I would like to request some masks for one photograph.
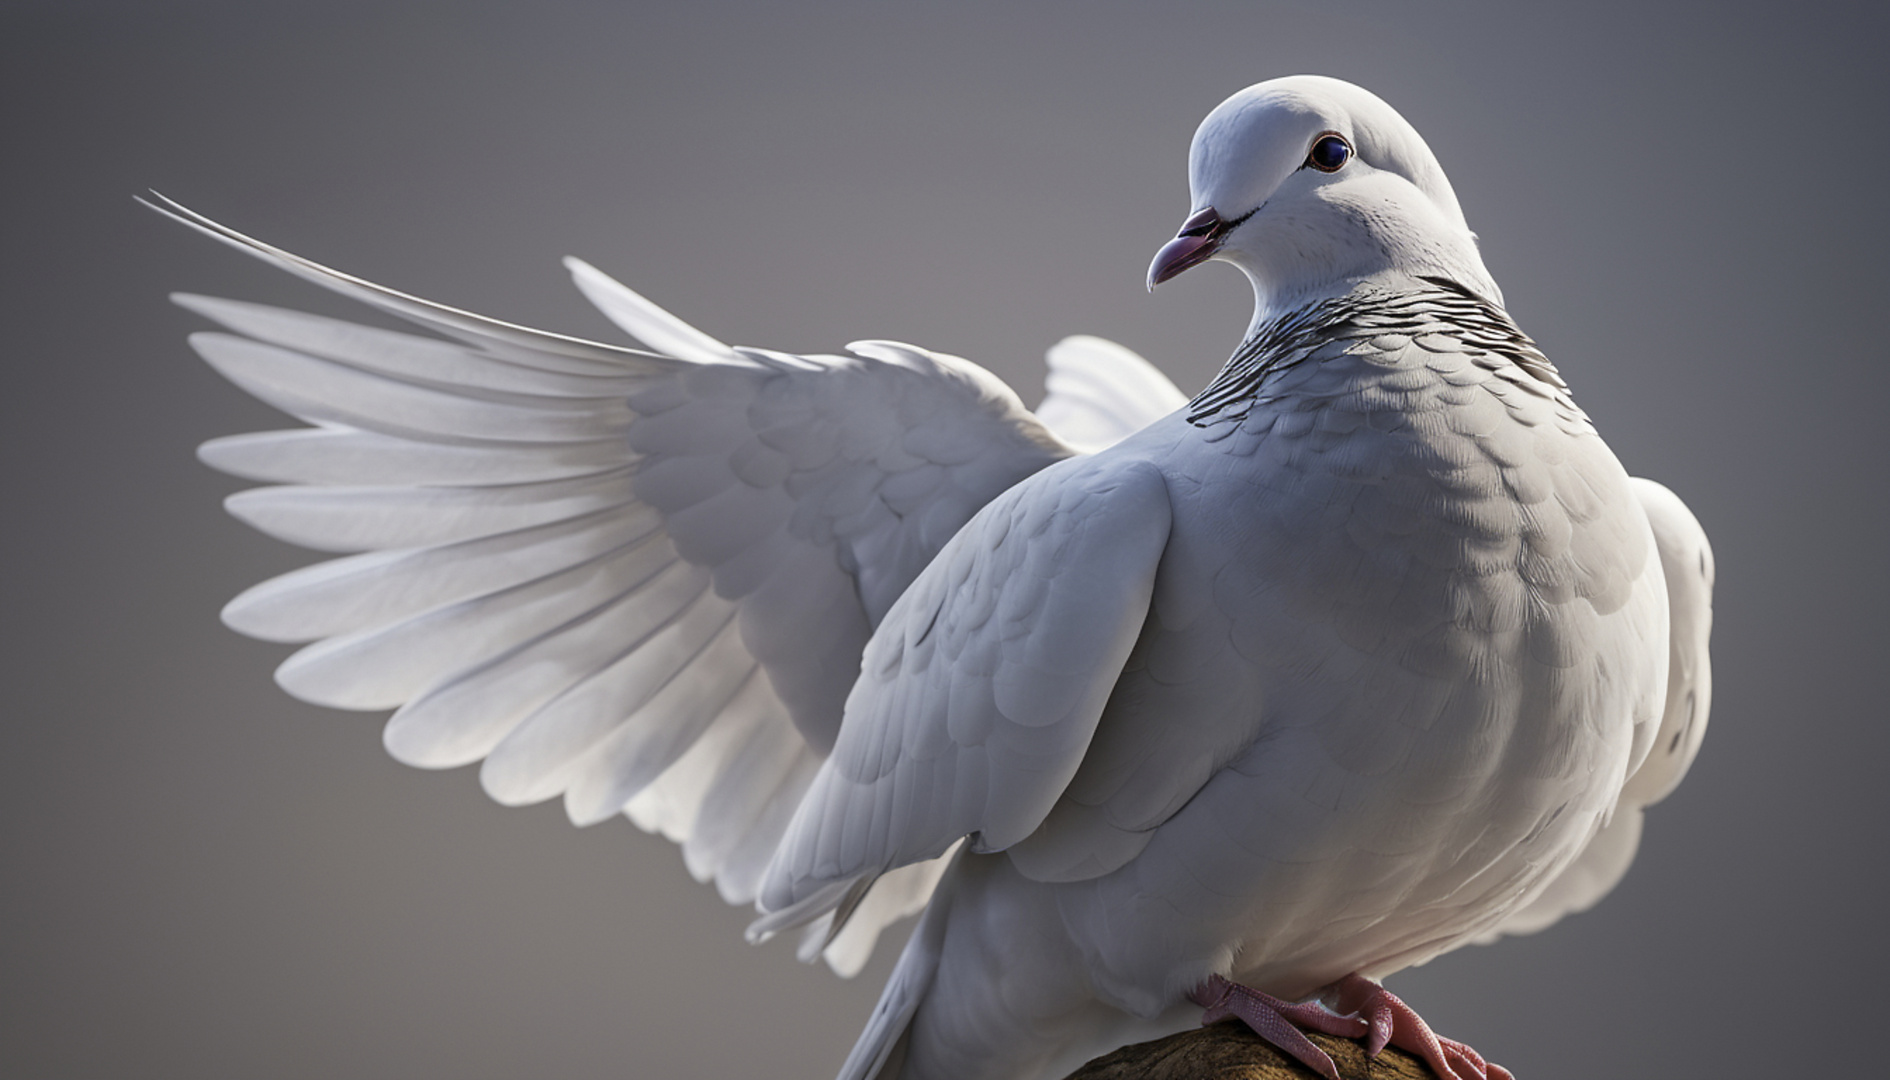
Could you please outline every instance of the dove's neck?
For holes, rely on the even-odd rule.
[[[1280,311],[1262,303],[1247,336],[1214,380],[1189,403],[1187,421],[1200,427],[1244,420],[1252,406],[1273,396],[1269,386],[1275,376],[1309,361],[1322,363],[1343,354],[1354,342],[1424,334],[1453,339],[1508,361],[1520,375],[1541,384],[1549,393],[1566,395],[1566,387],[1553,366],[1499,305],[1452,277],[1398,273],[1352,282],[1346,289],[1300,296],[1297,303]]]
[[[1298,312],[1360,294],[1394,294],[1435,289],[1434,281],[1447,280],[1499,310],[1503,307],[1502,294],[1472,250],[1468,259],[1430,259],[1364,272],[1285,282],[1245,265],[1240,266],[1253,288],[1255,304],[1245,339],[1250,340],[1262,333],[1266,327]]]

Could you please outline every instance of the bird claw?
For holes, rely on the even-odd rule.
[[[1329,1080],[1342,1080],[1331,1057],[1304,1035],[1302,1028],[1354,1039],[1367,1033],[1368,1023],[1356,1016],[1339,1015],[1325,1007],[1319,1000],[1293,1003],[1214,975],[1189,995],[1190,999],[1204,1008],[1203,1027],[1231,1017],[1237,1018],[1262,1039]]]
[[[1390,1044],[1422,1058],[1440,1080],[1515,1080],[1507,1069],[1486,1061],[1477,1051],[1462,1042],[1438,1036],[1406,1003],[1376,983],[1354,973],[1330,985],[1320,997],[1294,1003],[1214,975],[1189,994],[1190,1000],[1203,1007],[1203,1026],[1236,1017],[1261,1038],[1329,1080],[1342,1080],[1331,1057],[1303,1034],[1306,1029],[1347,1038],[1365,1038],[1368,1056],[1375,1058]]]
[[[1471,1047],[1458,1041],[1438,1036],[1438,1041],[1447,1056],[1462,1058],[1468,1068],[1464,1070],[1484,1080],[1514,1080],[1513,1074],[1502,1066],[1489,1062]]]
[[[1410,1006],[1378,984],[1354,973],[1332,984],[1326,992],[1334,1001],[1334,1009],[1364,1019],[1369,1029],[1367,1055],[1376,1058],[1386,1045],[1393,1045],[1422,1058],[1441,1080],[1515,1080],[1507,1068],[1487,1062],[1476,1050],[1461,1042],[1437,1036]]]

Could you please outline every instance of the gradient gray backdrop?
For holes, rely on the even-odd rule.
[[[562,278],[557,256],[581,253],[724,340],[806,351],[873,335],[905,339],[983,361],[1036,400],[1045,345],[1079,330],[1126,342],[1198,388],[1238,339],[1250,299],[1234,270],[1210,266],[1147,296],[1143,268],[1188,211],[1184,161],[1193,125],[1226,94],[1265,77],[1312,71],[1353,79],[1385,96],[1420,128],[1446,166],[1516,316],[1547,348],[1630,470],[1666,481],[1693,505],[1718,549],[1717,699],[1705,748],[1683,789],[1653,812],[1638,865],[1605,904],[1538,937],[1462,951],[1392,981],[1438,1026],[1534,1079],[1770,1075],[1794,1048],[1766,1037],[1771,1013],[1805,1008],[1810,1073],[1860,1073],[1885,1011],[1885,770],[1886,354],[1886,19],[1865,7],[1579,5],[1555,15],[1502,3],[1049,5],[697,3],[684,10],[628,4],[10,2],[0,16],[4,170],[4,722],[0,768],[0,1075],[27,1078],[824,1078],[838,1065],[874,999],[888,959],[851,984],[740,940],[746,918],[688,879],[674,850],[621,822],[578,832],[555,805],[507,811],[485,801],[472,772],[416,773],[381,753],[377,718],[299,706],[273,688],[268,671],[286,652],[220,628],[217,607],[241,588],[308,559],[225,518],[217,500],[240,485],[194,463],[198,441],[284,422],[215,377],[183,345],[198,322],[163,299],[176,288],[346,313],[347,307],[132,205],[148,185],[245,230],[368,278],[508,319],[581,334],[611,334]]]

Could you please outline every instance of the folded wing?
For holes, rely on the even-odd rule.
[[[968,833],[976,850],[1000,850],[1020,841],[1041,823],[1076,771],[1143,623],[1169,529],[1170,503],[1163,477],[1149,464],[1111,454],[1059,463],[1002,494],[961,530],[896,603],[868,645],[836,746],[798,810],[764,881],[760,904],[789,924],[802,913],[842,903],[844,892],[892,868],[936,857]]]
[[[1702,527],[1678,496],[1657,482],[1635,477],[1629,481],[1651,525],[1665,581],[1669,610],[1669,650],[1668,681],[1661,723],[1649,752],[1626,782],[1612,816],[1572,863],[1532,903],[1517,911],[1485,939],[1531,933],[1547,928],[1565,915],[1587,910],[1614,888],[1632,863],[1642,830],[1645,808],[1664,798],[1680,783],[1701,746],[1711,704],[1711,674],[1708,647],[1712,621],[1711,598],[1715,572],[1712,550]]]

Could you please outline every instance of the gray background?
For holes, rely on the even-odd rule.
[[[303,254],[427,296],[534,325],[604,336],[554,260],[578,252],[728,341],[812,351],[870,335],[903,338],[984,361],[1036,398],[1044,346],[1077,330],[1124,341],[1198,387],[1237,341],[1250,300],[1232,269],[1206,268],[1148,297],[1140,276],[1187,211],[1184,159],[1193,125],[1226,94],[1265,77],[1313,70],[1360,81],[1401,108],[1438,151],[1520,322],[1546,346],[1626,464],[1681,491],[1713,535],[1720,566],[1713,729],[1690,779],[1654,813],[1638,866],[1605,904],[1538,937],[1462,951],[1392,981],[1436,1024],[1534,1079],[1768,1074],[1787,1059],[1828,1076],[1860,1069],[1884,1014],[1885,714],[1885,293],[1886,19],[1866,7],[1574,5],[1558,15],[1497,3],[1055,5],[694,3],[686,12],[626,4],[11,2],[0,16],[7,207],[4,219],[4,748],[0,762],[0,1072],[9,1077],[825,1077],[837,1066],[870,1007],[887,960],[851,984],[739,939],[746,918],[688,879],[674,850],[621,822],[578,832],[554,805],[505,811],[484,800],[470,771],[423,775],[384,758],[374,718],[296,705],[268,681],[282,650],[222,630],[215,610],[239,589],[307,559],[224,518],[217,499],[240,486],[193,462],[196,442],[282,421],[215,378],[182,343],[197,322],[163,300],[178,288],[345,313],[334,301],[132,206],[146,185]]]

